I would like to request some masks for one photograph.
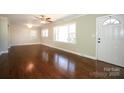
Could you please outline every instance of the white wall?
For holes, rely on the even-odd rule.
[[[1,54],[8,51],[8,19],[5,17],[0,17],[0,54]]]
[[[30,29],[26,27],[28,26],[22,25],[14,25],[10,24],[10,46],[23,45],[32,44],[36,44],[40,43],[40,28],[32,28]],[[32,37],[31,35],[31,31],[35,31],[36,33],[36,37]]]

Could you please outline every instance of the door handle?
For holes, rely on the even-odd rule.
[[[100,40],[100,38],[97,39]]]
[[[98,43],[100,43],[100,38],[98,38]]]

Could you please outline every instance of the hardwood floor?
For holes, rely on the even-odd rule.
[[[90,79],[101,78],[124,78],[124,68],[120,67],[110,64],[103,62],[90,59],[78,56],[74,54],[69,53],[59,50],[45,46],[41,45],[32,45],[28,46],[21,46],[13,47],[9,49],[9,53],[0,56],[0,78],[3,79],[45,79],[76,79],[87,79],[92,78]]]

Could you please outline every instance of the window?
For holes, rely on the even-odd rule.
[[[43,29],[42,32],[42,37],[48,37],[48,29]]]
[[[76,37],[76,24],[74,23],[70,24],[68,24],[61,26],[54,27],[54,40],[57,41],[69,43],[76,43],[76,39],[75,41]]]
[[[116,24],[120,24],[120,22],[121,21],[117,20],[118,19],[110,16],[107,20],[105,20],[103,24],[104,26],[112,24],[115,25]]]
[[[37,34],[35,30],[31,30],[30,33],[31,38],[36,38]]]

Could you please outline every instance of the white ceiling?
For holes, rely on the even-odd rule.
[[[0,14],[0,16],[8,17],[10,25],[11,24],[21,25],[32,24],[34,26],[41,26],[40,21],[33,16],[38,16],[40,15],[26,14]],[[46,16],[51,17],[53,21],[55,21],[62,18],[69,16],[69,14],[45,14]]]

